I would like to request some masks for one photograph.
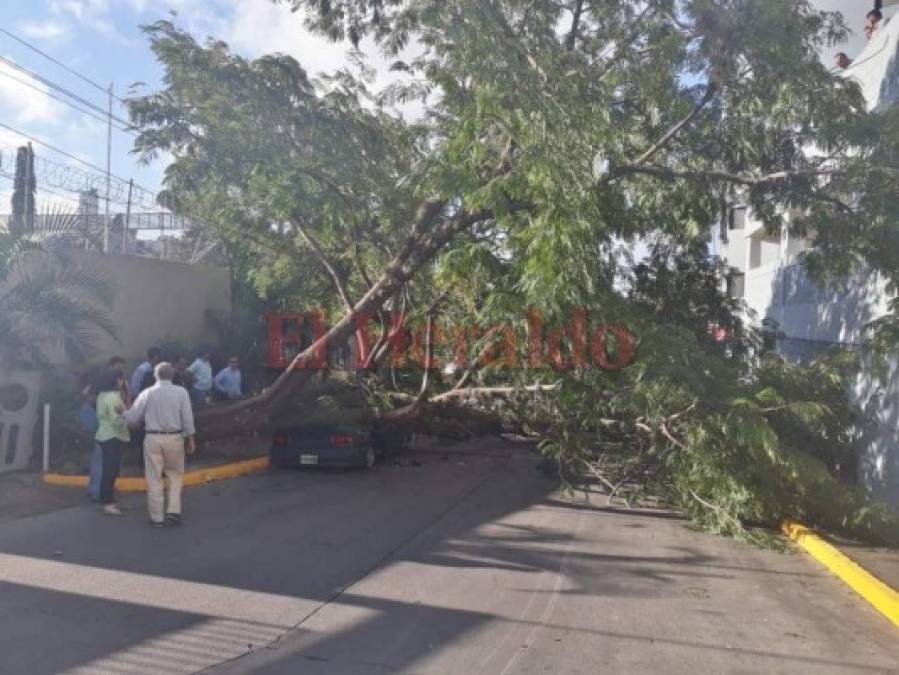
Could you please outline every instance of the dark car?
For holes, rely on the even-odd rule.
[[[272,465],[281,468],[326,466],[341,467],[357,467],[370,468],[387,451],[400,448],[405,440],[404,434],[358,426],[322,426],[281,430],[274,433],[270,453]]]

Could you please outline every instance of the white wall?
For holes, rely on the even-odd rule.
[[[833,344],[851,345],[863,354],[864,329],[867,324],[886,313],[888,295],[884,279],[870,272],[860,271],[836,287],[823,289],[808,278],[800,264],[782,266],[772,275],[769,284],[771,300],[763,315],[774,319],[787,338],[780,342],[780,349],[790,358],[804,360]],[[859,425],[860,479],[879,499],[899,506],[899,358],[894,357],[881,366],[867,358],[849,393],[863,411],[865,420]],[[754,289],[755,301],[762,301],[760,289]]]
[[[881,366],[869,360],[867,366],[858,376],[853,388],[853,396],[863,411],[864,419],[861,425],[861,436],[858,441],[861,454],[859,472],[861,481],[881,500],[899,507],[899,359],[893,358]]]

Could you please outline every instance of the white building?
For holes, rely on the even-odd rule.
[[[769,235],[751,213],[738,205],[729,219],[725,235],[715,232],[712,247],[735,271],[727,280],[730,295],[743,298],[751,311],[753,321],[774,327],[780,334],[779,349],[790,358],[804,360],[833,345],[861,346],[865,324],[887,313],[889,297],[884,280],[862,269],[837,289],[824,289],[811,282],[803,271],[800,254],[807,248],[806,242],[790,234],[789,216],[780,234]],[[899,358],[895,358],[885,373],[865,372],[858,377],[852,392],[868,418],[861,431],[860,443],[862,451],[861,478],[874,493],[887,501],[899,505]],[[899,102],[899,0],[884,2],[884,21],[857,55],[843,49],[853,62],[843,73],[858,81],[866,98],[869,111],[880,111]],[[860,17],[864,16],[867,3],[859,8]]]

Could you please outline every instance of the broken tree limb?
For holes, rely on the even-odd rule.
[[[461,389],[465,387],[482,361],[491,353],[495,345],[492,341],[494,336],[502,328],[497,326],[488,330],[485,336],[486,343],[470,366],[455,385],[452,390]]]
[[[267,428],[272,413],[285,405],[319,368],[317,363],[330,345],[342,344],[356,331],[358,318],[372,315],[412,277],[429,260],[458,233],[494,215],[487,208],[474,212],[461,210],[431,228],[444,206],[443,200],[429,200],[419,210],[419,217],[400,252],[388,265],[377,281],[354,306],[352,312],[348,312],[319,339],[296,357],[268,389],[256,396],[234,403],[203,409],[197,412],[197,426],[205,439],[232,433],[236,429],[249,431]]]
[[[453,389],[430,399],[431,402],[439,402],[457,398],[474,397],[506,397],[521,393],[536,393],[553,392],[559,389],[557,384],[549,384],[545,385],[539,384],[520,387],[508,386],[486,387],[477,387],[457,389]]]
[[[292,222],[302,238],[328,273],[345,308],[349,312],[353,312],[353,303],[344,279],[329,258],[320,243],[309,229],[305,221],[298,216]],[[367,358],[365,338],[361,329],[356,329],[356,342],[361,358]]]

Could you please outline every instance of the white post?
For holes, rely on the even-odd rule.
[[[51,407],[49,403],[45,403],[43,409],[43,473],[49,473],[50,469],[50,421]]]

